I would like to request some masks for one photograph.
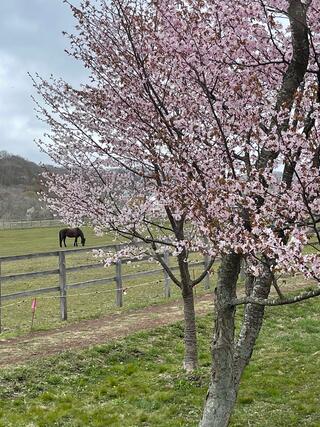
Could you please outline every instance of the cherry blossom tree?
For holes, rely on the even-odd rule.
[[[150,38],[153,34],[147,26],[155,23],[145,8],[138,12],[137,5],[117,2],[108,7],[103,1],[98,9],[86,1],[81,10],[71,6],[75,16],[79,20],[78,35],[70,37],[73,55],[89,68],[91,84],[75,90],[66,82],[52,78],[48,83],[37,75],[32,81],[45,102],[41,105],[37,103],[39,115],[51,126],[51,132],[45,141],[39,141],[40,146],[65,170],[65,174],[43,174],[48,191],[43,200],[67,223],[79,225],[84,222],[92,225],[97,233],[112,231],[127,239],[130,245],[116,253],[97,252],[107,265],[122,257],[133,257],[142,258],[148,255],[160,263],[171,279],[181,290],[184,306],[185,328],[185,354],[183,366],[188,371],[195,370],[198,362],[194,299],[194,287],[206,278],[214,262],[210,247],[201,234],[188,220],[187,200],[176,203],[167,198],[165,189],[169,186],[169,170],[171,153],[177,149],[167,136],[180,132],[168,121],[162,123],[162,114],[157,84],[147,80],[149,71],[144,63],[145,37]],[[201,248],[207,257],[206,265],[197,277],[192,277],[189,265],[190,253]],[[179,277],[168,264],[169,255],[177,258]]]
[[[161,11],[166,25],[162,32],[169,35],[163,52],[173,51],[184,63],[184,73],[192,76],[203,96],[201,106],[207,105],[206,111],[198,114],[198,120],[191,130],[185,125],[184,131],[192,136],[192,155],[180,163],[180,173],[176,188],[172,190],[175,197],[188,194],[192,219],[213,244],[213,250],[223,255],[215,297],[216,315],[212,351],[213,362],[212,377],[201,426],[224,426],[228,424],[244,368],[249,362],[263,319],[265,305],[289,304],[319,295],[319,256],[317,246],[311,255],[303,252],[311,229],[319,242],[319,144],[317,131],[319,104],[319,65],[318,61],[319,39],[318,25],[319,3],[298,1],[266,2],[260,1],[247,3],[239,1],[229,5],[218,2],[204,6],[201,24],[205,16],[212,21],[199,31],[193,31],[200,9],[166,7]],[[314,289],[291,298],[285,298],[276,281],[279,274],[298,274],[315,281]],[[245,260],[248,266],[245,298],[238,298],[236,288],[241,258]],[[246,304],[243,321],[239,335],[235,336],[235,309],[240,304]],[[278,293],[278,300],[268,299],[272,284]],[[186,24],[189,31],[179,31]]]
[[[320,2],[316,0],[266,0],[223,2],[217,0],[153,1],[133,1],[115,0],[110,3],[85,1],[80,8],[71,7],[78,22],[78,33],[71,36],[71,55],[83,62],[90,72],[90,82],[77,90],[61,80],[45,81],[38,77],[33,82],[47,105],[38,108],[51,127],[49,138],[42,146],[54,159],[68,169],[69,175],[48,178],[49,192],[59,197],[48,197],[48,203],[70,222],[88,221],[101,231],[109,227],[125,236],[134,237],[151,244],[154,256],[167,268],[159,254],[166,244],[178,258],[180,279],[167,272],[182,290],[187,324],[189,315],[194,318],[192,289],[204,276],[210,266],[195,281],[191,281],[186,261],[190,250],[201,250],[214,258],[221,255],[218,283],[215,292],[215,330],[212,347],[212,377],[200,426],[227,426],[235,403],[243,371],[249,362],[263,321],[265,306],[289,304],[319,295],[320,259],[317,245],[311,254],[304,252],[311,231],[319,243],[320,144],[318,139],[320,90],[319,43]],[[314,289],[292,297],[285,297],[277,282],[277,277],[298,274],[314,281]],[[241,261],[246,263],[245,296],[238,295],[238,278]],[[235,335],[235,313],[238,305],[246,305],[239,334]],[[272,286],[279,296],[275,299],[268,298]]]

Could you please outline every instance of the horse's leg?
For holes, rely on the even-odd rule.
[[[77,237],[76,237],[74,242],[74,246],[78,246],[77,241]]]
[[[64,246],[66,247],[67,246],[66,243],[66,238],[65,236],[63,240],[64,242]]]

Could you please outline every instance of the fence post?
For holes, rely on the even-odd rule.
[[[210,274],[208,271],[204,280],[204,288],[206,289],[210,289]],[[204,257],[204,263],[206,269],[208,267],[210,262],[210,258],[209,255],[205,254]]]
[[[66,319],[67,321],[67,298],[66,277],[66,270],[65,255],[64,251],[59,251],[59,275],[60,297],[60,308],[61,320],[65,321]]]
[[[166,270],[164,268],[164,295],[166,298],[170,298],[171,294],[170,283],[170,278]],[[163,259],[165,264],[169,267],[169,254],[166,248],[164,251],[164,255]]]
[[[1,269],[2,265],[1,264],[1,260],[0,262],[0,333],[2,333],[2,273]]]
[[[123,295],[122,276],[122,266],[121,259],[118,259],[116,263],[116,304],[118,307],[122,307],[123,305]],[[116,250],[118,253],[119,248],[120,247],[116,246]]]

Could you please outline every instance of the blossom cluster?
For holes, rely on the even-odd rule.
[[[320,277],[320,263],[318,254],[306,255],[304,251],[311,231],[320,239],[317,228],[320,216],[320,176],[319,105],[320,1],[294,2],[279,0],[222,2],[217,0],[127,0],[114,0],[109,3],[88,1],[72,9],[78,24],[76,34],[70,36],[71,47],[70,54],[82,62],[89,71],[89,83],[75,89],[62,80],[35,78],[34,83],[45,104],[38,107],[40,113],[50,126],[51,132],[40,146],[67,170],[66,175],[46,175],[48,205],[69,223],[91,223],[98,233],[111,229],[126,237],[153,243],[153,250],[165,245],[174,254],[198,249],[213,257],[231,251],[243,254],[255,274],[259,274],[259,263],[267,258],[275,271],[294,273],[300,272],[310,277]],[[287,71],[297,55],[292,40],[294,21],[291,3],[300,4],[299,14],[306,14],[305,24],[307,65],[301,81],[292,94],[286,87]]]

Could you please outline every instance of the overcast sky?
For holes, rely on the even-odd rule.
[[[12,153],[21,155],[28,159],[38,162],[48,162],[48,157],[40,152],[33,140],[40,137],[44,130],[43,124],[36,119],[33,109],[33,103],[30,97],[34,91],[28,73],[33,74],[37,72],[44,77],[49,77],[51,73],[58,77],[62,77],[72,84],[85,79],[84,71],[81,65],[68,56],[63,50],[68,47],[68,41],[62,34],[62,30],[71,31],[74,24],[74,20],[69,8],[62,0],[0,0],[0,150],[5,150]],[[72,4],[79,4],[80,0],[74,0]]]

